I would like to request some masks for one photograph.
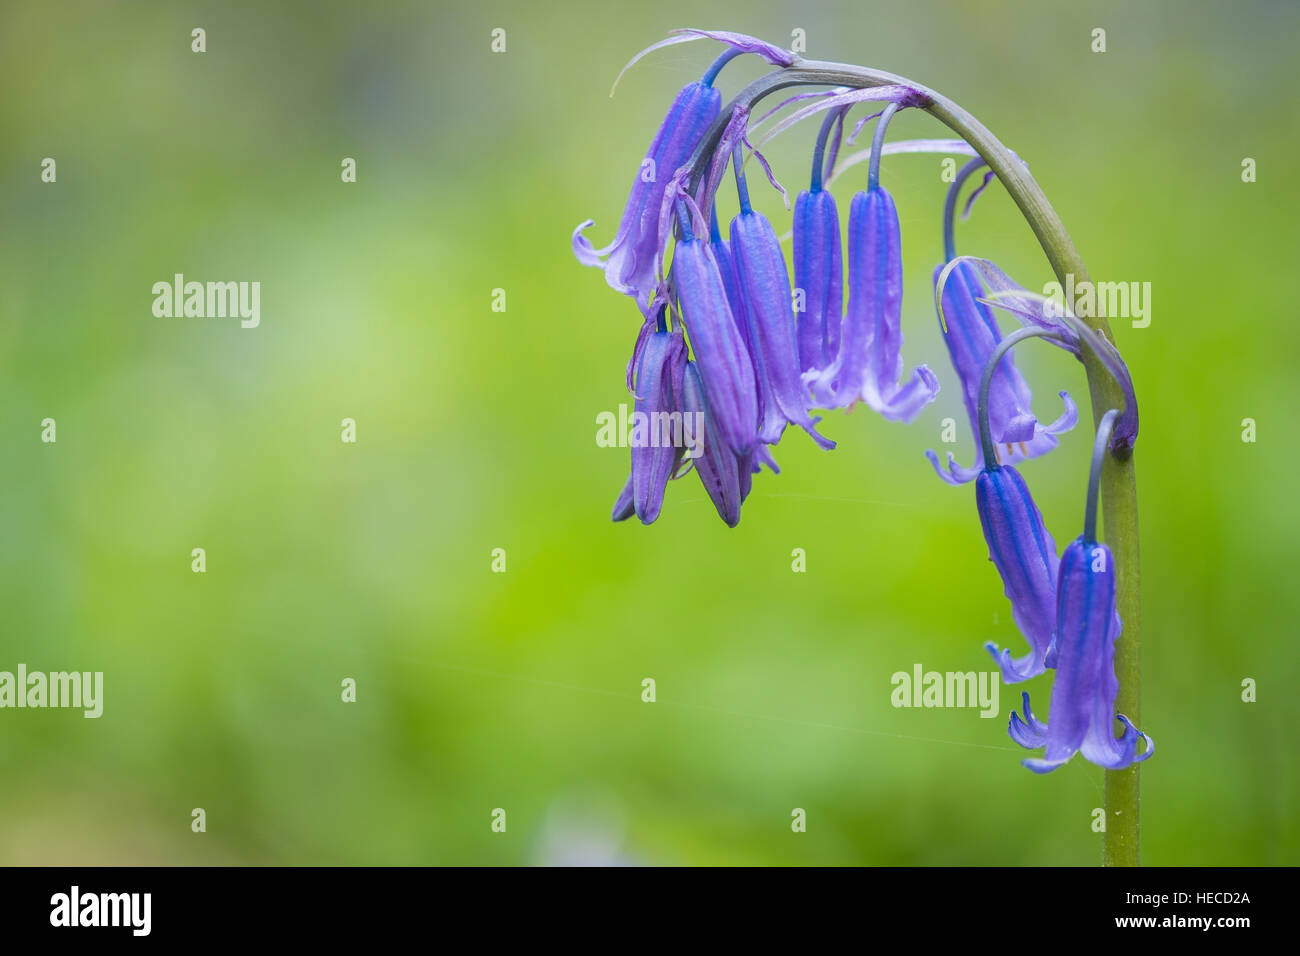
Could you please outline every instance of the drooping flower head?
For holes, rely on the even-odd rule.
[[[798,101],[799,107],[767,131],[761,143],[806,117],[825,110],[826,121],[815,151],[813,183],[799,198],[794,231],[799,300],[812,306],[796,315],[785,257],[771,222],[751,205],[744,174],[745,160],[754,157],[773,186],[785,194],[763,155],[749,139],[751,102],[740,96],[723,112],[713,82],[730,58],[753,52],[780,68],[796,64],[795,55],[741,34],[683,30],[632,59],[665,45],[708,36],[729,46],[698,82],[681,90],[652,142],[631,191],[617,236],[609,246],[598,251],[576,230],[573,251],[584,264],[602,266],[610,285],[634,298],[646,319],[628,368],[629,384],[646,413],[697,410],[707,421],[712,447],[706,461],[692,460],[725,521],[734,524],[743,495],[732,488],[745,490],[762,465],[779,472],[770,450],[790,423],[800,426],[824,449],[835,444],[817,431],[816,405],[844,408],[863,401],[893,420],[910,421],[939,389],[936,379],[923,365],[900,384],[902,266],[897,211],[878,181],[885,126],[899,108],[928,105],[928,95],[903,84],[854,89],[839,87],[793,97],[773,112]],[[838,213],[820,179],[832,177],[848,110],[863,102],[882,103],[886,108],[859,123],[848,141],[871,119],[879,119],[867,189],[855,199],[850,217],[849,308],[845,313]],[[677,473],[680,457],[634,449],[632,475],[614,510],[616,520],[635,513],[647,524],[658,515],[666,480]],[[715,197],[729,166],[734,164],[740,211],[731,224],[729,243],[718,230]],[[670,353],[674,366],[691,362],[690,395],[662,370]],[[890,145],[893,151],[953,150],[951,140]],[[685,332],[685,351],[669,350],[664,336]],[[671,333],[661,319],[670,310],[682,327]]]
[[[1039,774],[1052,771],[1080,753],[1091,762],[1113,771],[1150,758],[1155,744],[1123,715],[1114,712],[1119,686],[1114,667],[1115,643],[1121,638],[1122,624],[1116,608],[1116,573],[1110,549],[1096,540],[1096,495],[1101,464],[1118,411],[1112,410],[1103,417],[1094,452],[1084,533],[1066,548],[1059,565],[1057,586],[1056,633],[1052,651],[1056,672],[1047,722],[1042,722],[1031,711],[1028,692],[1023,695],[1024,719],[1013,711],[1008,730],[1013,740],[1028,749],[1045,749],[1042,757],[1024,759],[1024,765]],[[1141,740],[1147,741],[1143,753],[1136,751]],[[1118,724],[1122,731],[1119,737],[1114,736]]]
[[[576,230],[572,246],[581,262],[602,267],[610,285],[634,298],[645,318],[626,375],[636,397],[630,474],[612,517],[656,520],[668,481],[694,469],[723,522],[734,527],[760,466],[778,471],[770,451],[789,423],[798,425],[825,449],[835,444],[817,433],[815,410],[866,403],[890,421],[911,422],[938,393],[938,379],[924,364],[905,375],[901,326],[903,271],[898,210],[880,181],[880,158],[890,152],[975,153],[965,141],[929,140],[884,144],[886,127],[898,109],[944,104],[916,86],[842,64],[811,63],[749,36],[709,31],[679,31],[661,46],[709,36],[729,46],[699,81],[682,89],[651,144],[612,244],[598,251]],[[1132,377],[1112,343],[1068,310],[1018,285],[988,259],[956,255],[952,233],[959,190],[983,159],[964,166],[949,191],[945,212],[945,262],[933,276],[940,323],[979,449],[971,469],[927,453],[937,473],[952,485],[973,480],[981,527],[1028,652],[986,644],[1008,684],[1056,670],[1048,721],[1035,717],[1024,694],[1024,718],[1013,712],[1008,732],[1020,745],[1045,752],[1023,763],[1040,774],[1061,766],[1076,754],[1111,770],[1150,758],[1154,744],[1114,707],[1120,691],[1113,660],[1121,631],[1112,554],[1096,537],[1096,507],[1101,461],[1130,455],[1139,427]],[[1064,391],[1065,414],[1045,425],[1033,414],[1031,389],[1007,352],[1028,337],[1041,337],[1081,358],[1096,359],[1112,377],[1123,406],[1104,415],[1094,448],[1084,532],[1061,556],[1016,464],[1047,453],[1077,421],[1077,408]],[[794,203],[793,232],[794,290],[776,231],[752,205],[744,175],[746,159],[754,158],[784,198],[786,194],[758,148],[782,131],[817,112],[826,112],[813,157],[811,182]],[[781,68],[751,84],[724,109],[712,83],[728,60],[752,52]],[[841,249],[839,213],[826,186],[860,159],[870,163],[866,189],[854,196],[849,210],[847,248]],[[857,121],[848,142],[872,119],[877,121],[871,150],[836,163],[849,111],[863,101],[885,104],[880,112]],[[718,226],[715,198],[732,164],[740,210],[725,241]],[[772,91],[805,84],[855,83],[796,94],[751,124],[750,110]],[[796,107],[754,144],[753,130],[790,105]],[[1003,334],[996,312],[1008,313],[1021,325]],[[988,150],[1007,156],[997,141],[980,148],[1001,169]]]

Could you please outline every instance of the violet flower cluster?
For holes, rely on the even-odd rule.
[[[574,230],[573,251],[581,263],[601,268],[609,285],[634,303],[642,319],[627,372],[627,385],[654,432],[654,441],[633,443],[629,476],[613,508],[613,520],[658,518],[668,482],[694,470],[722,519],[732,527],[760,469],[779,470],[769,450],[793,424],[825,450],[836,446],[818,431],[819,410],[848,409],[862,402],[889,421],[910,424],[939,393],[939,379],[925,364],[906,371],[901,328],[903,273],[898,210],[880,180],[881,157],[892,152],[975,153],[961,140],[884,141],[890,121],[900,110],[928,106],[929,95],[908,84],[818,90],[796,94],[752,124],[755,98],[738,97],[724,109],[714,82],[731,58],[754,53],[784,72],[797,63],[794,54],[741,34],[688,30],[655,47],[707,36],[728,46],[702,77],[678,93],[638,169],[616,235],[599,250],[583,235],[591,220]],[[935,301],[943,335],[978,449],[970,468],[926,452],[938,476],[953,486],[973,481],[981,526],[1028,650],[1021,654],[987,645],[1007,684],[1055,671],[1049,721],[1036,719],[1024,694],[1024,718],[1013,712],[1008,732],[1017,743],[1045,754],[1023,762],[1038,773],[1052,770],[1080,751],[1092,762],[1114,770],[1151,756],[1153,743],[1113,709],[1118,688],[1112,659],[1122,626],[1116,611],[1115,571],[1108,548],[1096,540],[1097,476],[1105,454],[1128,455],[1137,437],[1137,408],[1129,372],[1113,346],[1064,307],[1021,287],[988,259],[955,254],[954,225],[960,190],[985,161],[977,156],[963,167],[948,190],[943,222],[945,262],[934,271]],[[1089,349],[1120,385],[1126,404],[1104,416],[1093,456],[1085,531],[1060,554],[1016,464],[1044,455],[1078,422],[1077,406],[1063,390],[1064,413],[1047,424],[1036,418],[1031,390],[1008,351],[1026,338],[1039,337],[1080,357]],[[785,107],[794,108],[767,133],[768,139],[808,116],[824,114],[813,152],[808,188],[799,193],[793,208],[793,280],[774,226],[752,205],[744,168],[751,157],[780,188],[750,135]],[[869,163],[865,187],[851,198],[843,248],[839,212],[827,184],[861,157]],[[723,238],[714,201],[731,165],[739,209]],[[870,150],[836,165],[842,143],[853,141],[871,119],[876,121]],[[685,456],[681,421],[703,421],[702,451],[692,459]],[[863,102],[881,107],[845,133],[849,112]],[[998,313],[1015,319],[1020,328],[1003,336]],[[990,172],[968,200],[966,210],[991,179]]]

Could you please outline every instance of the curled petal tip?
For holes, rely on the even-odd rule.
[[[1021,761],[1023,766],[1037,774],[1045,774],[1050,772],[1067,763],[1069,758],[1053,760],[1048,760],[1040,758],[1026,758]]]
[[[612,521],[621,522],[631,517],[635,512],[633,496],[632,480],[630,476],[617,499],[612,510]]]
[[[1008,722],[1008,735],[1015,742],[1024,748],[1032,750],[1042,746],[1042,742],[1019,716],[1013,711]]]
[[[579,224],[573,231],[571,238],[572,249],[575,256],[583,266],[604,267],[602,258],[609,250],[596,250],[593,245],[582,233],[594,224],[594,220],[588,219]]]
[[[811,419],[811,425],[802,425],[805,431],[814,441],[818,446],[825,450],[832,450],[836,448],[837,444],[834,440],[827,438],[816,431],[814,427],[822,421],[821,416],[816,416]]]
[[[1135,747],[1138,739],[1145,740],[1146,748],[1144,752],[1134,756],[1132,762],[1136,763],[1144,761],[1153,755],[1155,747],[1153,739],[1148,735],[1140,730],[1125,716],[1118,713],[1115,718],[1124,725],[1125,729],[1124,739],[1128,740],[1131,736]]]
[[[762,470],[760,466],[764,465],[774,474],[780,474],[780,468],[778,464],[772,456],[765,444],[761,443],[755,446],[755,459],[753,469],[754,474]]]
[[[1019,660],[1013,659],[1009,648],[1000,648],[994,641],[987,641],[984,646],[1000,669],[1003,682],[1009,685],[1013,685],[1030,679],[1044,672],[1046,667],[1035,663],[1033,653],[1029,654]]]
[[[1030,707],[1028,692],[1022,692],[1022,705],[1025,715],[1023,719],[1013,710],[1008,725],[1008,735],[1017,743],[1027,749],[1037,749],[1045,746],[1047,727],[1035,718]]]
[[[932,450],[927,450],[925,454],[937,475],[945,482],[953,486],[957,486],[968,483],[976,478],[980,472],[978,460],[975,467],[967,468],[959,465],[951,452],[947,453],[947,468],[942,467],[937,454]]]
[[[893,385],[894,392],[886,398],[880,395],[876,383],[869,383],[863,392],[862,399],[887,420],[909,425],[917,418],[927,405],[934,401],[939,393],[940,387],[937,377],[926,365],[919,365],[914,369],[912,377],[902,386]]]
[[[1063,401],[1065,410],[1059,418],[1050,424],[1044,427],[1044,431],[1052,435],[1059,435],[1067,432],[1074,428],[1078,421],[1078,407],[1067,391],[1062,390],[1058,394]]]

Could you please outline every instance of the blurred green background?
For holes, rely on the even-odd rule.
[[[930,302],[930,272],[941,257],[939,156],[892,157],[883,175],[901,210],[906,261],[905,360],[935,367],[946,390],[911,428],[862,411],[827,418],[830,454],[791,431],[775,452],[784,473],[759,477],[738,529],[723,526],[693,475],[673,485],[655,526],[609,523],[628,453],[595,445],[595,414],[627,401],[622,372],[638,326],[635,309],[570,256],[569,231],[590,216],[597,245],[612,237],[631,178],[670,98],[717,54],[703,41],[651,54],[609,99],[610,82],[629,56],[679,25],[741,30],[784,44],[802,28],[810,55],[893,69],[955,97],[1031,164],[1097,278],[1153,283],[1151,327],[1115,327],[1141,396],[1139,464],[1145,612],[1143,725],[1160,750],[1143,768],[1143,861],[1152,864],[1300,863],[1296,800],[1297,653],[1295,356],[1300,347],[1289,278],[1298,249],[1293,3],[829,3],[691,4],[25,3],[0,11],[0,448],[0,669],[103,670],[105,712],[0,710],[0,863],[238,863],[1095,864],[1102,773],[1080,758],[1046,778],[1025,771],[1004,722],[1018,695],[1003,687],[1000,718],[890,706],[894,671],[991,669],[982,641],[1021,644],[979,530],[971,489],[941,485],[923,458],[947,416],[959,420],[963,464],[973,448]],[[262,326],[245,331],[232,319],[155,319],[151,286],[179,271],[191,279],[261,281]],[[991,256],[1033,289],[1051,275],[1005,192],[994,186],[957,233],[960,251]],[[1089,437],[1085,427],[1023,470],[1060,546],[1080,531]],[[1087,404],[1081,370],[1067,355],[1022,348],[1042,416],[1055,417],[1061,386]],[[787,188],[803,188],[816,120],[785,134],[768,153]],[[776,193],[754,180],[755,200],[782,230],[790,223]],[[944,135],[925,115],[903,115],[893,136]],[[763,67],[742,59],[722,74],[728,96]],[[358,182],[340,182],[342,157],[357,159]],[[42,158],[57,159],[57,184],[40,182]],[[1257,159],[1258,183],[1241,182],[1242,157]],[[1092,28],[1107,29],[1107,53],[1090,52]],[[191,28],[207,30],[207,53],[191,53]],[[339,441],[344,417],[357,420],[357,444]],[[189,570],[194,547],[207,549],[207,574]],[[45,417],[57,419],[57,444],[39,441]],[[852,173],[838,188],[842,211],[859,183]],[[207,833],[190,832],[193,807],[206,809]],[[794,807],[807,810],[807,833],[790,832]],[[507,573],[491,573],[492,549],[506,549]],[[1258,702],[1240,701],[1245,677],[1258,681]],[[1257,420],[1258,442],[1241,442],[1244,417]],[[792,549],[806,550],[807,573],[791,573]],[[507,810],[507,832],[491,832],[492,809]],[[346,677],[357,680],[357,703],[339,700]],[[495,27],[506,29],[506,53],[489,51]],[[657,681],[657,703],[640,701],[645,677]],[[1045,711],[1049,680],[1029,685]]]

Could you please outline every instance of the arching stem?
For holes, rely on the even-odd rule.
[[[1105,413],[1097,430],[1090,469],[1085,512],[1083,536],[1085,542],[1093,543],[1097,542],[1097,510],[1100,482],[1100,477],[1115,420],[1119,417],[1119,409],[1113,409]]]
[[[879,175],[885,137],[889,122],[897,112],[899,108],[898,103],[889,103],[881,113],[874,130],[868,175],[868,191],[879,188]]]

